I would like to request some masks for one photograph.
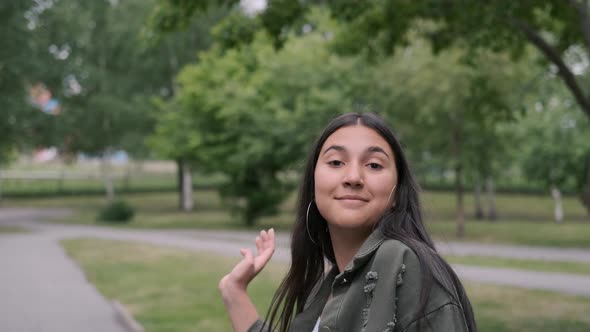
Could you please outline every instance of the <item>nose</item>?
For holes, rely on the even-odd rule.
[[[352,163],[347,167],[346,172],[343,181],[344,186],[347,187],[358,188],[363,186],[363,177],[362,170],[360,166],[353,163]]]

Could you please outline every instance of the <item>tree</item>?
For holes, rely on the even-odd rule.
[[[590,46],[590,10],[587,0],[495,1],[453,0],[434,2],[392,0],[386,1],[342,1],[328,1],[334,16],[347,23],[348,29],[340,35],[340,51],[349,53],[388,54],[394,50],[396,45],[403,45],[409,42],[409,32],[422,22],[433,22],[422,26],[421,33],[431,41],[436,53],[455,45],[467,47],[472,53],[484,49],[500,52],[509,52],[515,60],[525,54],[526,46],[531,45],[538,49],[544,60],[555,68],[557,75],[573,96],[582,111],[590,121],[590,95],[587,91],[586,65]],[[286,11],[292,14],[278,17],[265,27],[270,31],[278,31],[276,25],[286,28],[292,26],[299,20],[314,1],[300,2],[296,5],[285,5],[283,0],[269,2],[268,8],[278,11]],[[580,190],[580,198],[590,214],[590,175],[586,175]],[[586,174],[590,174],[590,164],[586,164]],[[273,35],[278,39],[282,38],[280,33]]]
[[[411,2],[398,0],[378,1],[304,1],[269,0],[265,11],[260,15],[262,26],[279,42],[286,36],[285,32],[301,25],[306,12],[315,4],[322,3],[330,7],[334,17],[347,22],[347,28],[340,35],[340,50],[346,52],[391,53],[397,45],[409,43],[408,32],[415,28],[416,22],[425,20],[432,22],[421,33],[431,41],[436,52],[455,44],[460,44],[474,50],[483,48],[499,51],[507,50],[515,57],[521,56],[529,44],[534,45],[543,55],[546,60],[556,66],[558,75],[573,95],[583,112],[590,118],[590,96],[585,93],[571,66],[571,54],[568,62],[568,51],[581,46],[590,52],[590,11],[586,0],[557,0],[513,1],[509,3],[502,1],[488,1],[484,3],[470,0],[450,0],[436,3],[428,2]],[[210,7],[210,1],[182,1],[160,0],[167,10],[162,10],[162,26],[169,28],[180,25],[195,12]],[[233,5],[238,1],[225,1]]]
[[[396,125],[396,129],[407,146],[412,159],[422,164],[422,174],[442,169],[453,171],[457,198],[457,236],[463,236],[465,215],[463,200],[466,179],[469,174],[479,174],[483,177],[491,176],[500,160],[506,141],[499,132],[499,124],[511,121],[514,116],[513,102],[514,94],[510,91],[519,85],[504,83],[514,81],[513,75],[518,75],[519,71],[512,67],[510,71],[502,69],[511,61],[506,56],[484,53],[469,58],[469,63],[465,62],[465,52],[458,48],[453,48],[436,58],[431,56],[429,46],[425,40],[414,39],[414,41],[391,57],[375,66],[377,75],[374,79],[378,86],[375,91],[385,103],[381,106]]]
[[[561,198],[563,190],[580,192],[587,169],[588,157],[590,153],[590,124],[582,114],[576,109],[576,105],[562,86],[557,86],[550,76],[546,75],[542,84],[544,93],[543,98],[537,99],[528,105],[530,109],[519,122],[519,126],[514,128],[518,141],[525,142],[521,145],[518,160],[522,166],[523,172],[528,180],[543,184],[551,193],[555,200],[555,210],[554,217],[556,222],[563,222],[564,213]]]
[[[107,195],[112,200],[114,191],[106,157],[112,151],[123,148],[132,154],[145,156],[146,148],[142,138],[151,130],[152,122],[151,106],[148,99],[161,88],[150,79],[149,54],[142,45],[140,32],[149,10],[144,1],[127,1],[121,2],[105,1],[82,2],[70,0],[47,3],[46,8],[32,12],[30,16],[32,37],[35,41],[35,49],[46,69],[38,73],[34,82],[42,82],[59,100],[62,105],[62,112],[50,121],[45,121],[37,127],[33,126],[33,131],[42,131],[53,140],[47,139],[44,143],[57,145],[65,154],[83,153],[103,157],[103,173]]]
[[[231,180],[219,191],[234,211],[239,212],[246,224],[253,225],[260,216],[275,213],[278,205],[292,190],[291,182],[286,180],[291,167],[302,159],[310,142],[328,119],[346,109],[350,109],[360,92],[354,90],[354,82],[360,68],[356,59],[335,57],[326,48],[329,41],[320,27],[299,38],[288,39],[281,51],[276,51],[264,33],[257,34],[251,43],[242,47],[226,49],[221,45],[201,54],[197,63],[185,67],[178,78],[179,88],[173,102],[180,105],[180,111],[167,118],[168,124],[162,128],[162,134],[174,128],[190,128],[181,150],[192,152],[191,157],[206,171],[224,172]],[[327,19],[325,14],[317,13],[314,19],[320,22]]]
[[[483,57],[474,51],[461,56],[453,62],[462,62],[465,66],[453,66],[460,71],[455,74],[458,79],[462,74],[471,84],[462,90],[450,89],[454,99],[446,103],[456,105],[447,112],[443,111],[437,112],[438,103],[431,107],[424,119],[447,124],[434,127],[434,133],[438,129],[447,130],[443,135],[450,133],[454,138],[450,141],[440,139],[434,143],[448,142],[453,149],[449,155],[453,156],[453,167],[457,173],[458,209],[458,234],[462,234],[462,172],[468,157],[475,155],[471,160],[479,165],[478,172],[491,173],[483,166],[489,157],[483,156],[485,149],[479,149],[475,146],[485,144],[488,149],[496,137],[494,124],[500,119],[510,118],[510,112],[500,87],[505,84],[500,80],[496,80],[494,85],[487,82],[487,75],[497,69],[492,67],[483,75],[476,75],[478,68],[483,63],[470,60]],[[330,7],[332,15],[341,22],[345,22],[338,31],[331,31],[335,41],[329,46],[339,54],[360,54],[375,62],[388,58],[398,45],[410,45],[411,41],[439,30],[439,20],[430,19],[426,21],[416,22],[418,13],[422,13],[428,9],[424,3],[393,1],[369,2],[331,1],[323,4]],[[304,34],[306,30],[314,27],[313,23],[306,19],[306,14],[318,1],[286,1],[269,1],[265,10],[252,19],[248,29],[241,29],[239,34],[232,34],[231,28],[226,35],[236,38],[226,38],[225,47],[234,48],[250,42],[257,29],[267,31],[273,39],[273,45],[280,48],[291,34]],[[392,90],[385,92],[386,96],[395,90],[395,102],[391,105],[387,105],[386,109],[399,109],[400,100],[408,99],[420,100],[437,90],[436,84],[430,85],[426,84],[420,92],[399,89],[396,85],[400,81],[392,80]],[[209,5],[207,1],[200,1],[191,5],[185,3],[162,0],[169,8],[166,14],[190,16],[192,12],[201,10]],[[453,80],[445,76],[443,63],[439,68],[442,76],[432,81],[438,83],[443,76],[445,81],[465,83],[459,79]],[[463,144],[468,132],[476,134],[476,138]],[[414,77],[418,76],[424,82],[428,82],[424,74],[413,72]],[[413,109],[430,108],[426,105],[413,105]],[[470,146],[472,152],[464,153],[464,149]],[[434,101],[450,99],[448,95]],[[428,133],[428,137],[442,137]],[[439,45],[435,44],[435,50],[439,51]],[[434,149],[434,151],[447,151],[444,149]],[[425,101],[427,105],[432,98]],[[502,65],[509,63],[505,60]],[[402,47],[402,51],[408,51]],[[471,74],[465,73],[471,70]]]
[[[9,161],[16,148],[27,143],[25,138],[30,136],[22,134],[30,129],[40,116],[28,101],[28,87],[33,82],[36,75],[44,70],[44,66],[40,61],[35,51],[36,45],[29,27],[30,22],[28,18],[32,12],[42,10],[33,1],[7,0],[0,3],[0,19],[3,23],[0,32],[0,40],[2,40],[2,47],[0,47],[0,109],[2,113],[0,117],[0,164]]]
[[[179,208],[185,211],[191,211],[193,206],[192,191],[192,167],[195,161],[191,159],[191,152],[194,147],[187,137],[191,129],[180,117],[178,102],[168,102],[176,95],[177,85],[174,79],[184,66],[197,60],[197,54],[209,48],[212,42],[210,30],[222,18],[227,14],[228,9],[223,7],[215,7],[204,14],[191,18],[187,25],[177,31],[169,31],[153,30],[159,20],[158,12],[152,15],[144,28],[144,35],[149,53],[150,67],[154,80],[159,83],[161,92],[154,100],[156,108],[155,120],[156,124],[155,133],[149,137],[150,146],[162,157],[176,160],[178,176]]]
[[[347,22],[350,29],[343,36],[345,50],[357,51],[366,50],[370,53],[391,52],[395,46],[409,42],[407,32],[414,28],[417,22],[425,20],[436,23],[423,30],[423,34],[430,39],[436,52],[454,45],[467,46],[473,52],[484,49],[500,52],[507,51],[516,59],[524,54],[528,44],[538,49],[544,60],[555,68],[558,76],[573,96],[582,112],[590,119],[590,95],[587,91],[587,81],[584,68],[590,49],[590,11],[587,0],[548,0],[526,1],[489,1],[451,0],[437,3],[391,0],[389,1],[333,1],[329,3],[335,16]],[[581,180],[580,198],[590,214],[590,175]],[[283,26],[289,26],[295,19],[283,21]],[[590,164],[586,164],[586,175],[590,173]],[[309,6],[305,3],[299,11],[303,11]],[[275,1],[278,6],[282,1]]]

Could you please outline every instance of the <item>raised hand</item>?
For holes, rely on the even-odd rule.
[[[248,285],[260,271],[261,271],[271,258],[275,250],[275,236],[274,231],[271,227],[267,232],[263,230],[256,238],[255,242],[257,250],[257,254],[255,256],[250,249],[240,248],[243,259],[235,266],[231,272],[223,277],[219,283],[219,287],[222,293],[230,292],[234,290],[245,291]]]
[[[248,285],[264,267],[273,255],[275,248],[275,236],[274,231],[272,228],[267,232],[262,230],[255,241],[258,254],[254,255],[250,249],[241,249],[240,251],[244,258],[235,266],[231,272],[223,277],[219,284],[219,288],[230,319],[232,323],[233,332],[246,332],[255,322],[259,317],[256,309],[246,291]]]

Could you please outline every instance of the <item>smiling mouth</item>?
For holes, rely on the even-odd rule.
[[[338,200],[345,201],[355,201],[364,202],[368,202],[368,200],[360,197],[354,196],[341,196],[343,197],[339,197],[335,198]]]

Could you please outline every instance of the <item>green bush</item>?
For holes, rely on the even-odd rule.
[[[97,218],[97,220],[101,221],[121,223],[125,223],[131,221],[135,213],[135,209],[123,200],[119,200],[110,203],[99,211]]]

